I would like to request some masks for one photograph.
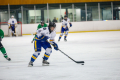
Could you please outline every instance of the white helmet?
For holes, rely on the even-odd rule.
[[[14,18],[13,14],[11,17],[12,18]]]

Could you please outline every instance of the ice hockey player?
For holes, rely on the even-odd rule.
[[[44,64],[42,65],[49,65],[49,62],[47,61],[50,56],[50,55],[52,52],[52,48],[50,44],[52,44],[53,45],[55,50],[58,50],[58,46],[54,41],[54,39],[56,35],[55,28],[56,28],[56,24],[54,22],[50,22],[48,26],[49,27],[44,27],[37,30],[36,33],[37,33],[36,36],[34,44],[34,47],[35,53],[33,53],[33,54],[30,61],[28,65],[29,67],[33,66],[33,62],[35,61],[40,54],[42,46],[45,50],[45,51],[42,63]],[[50,42],[48,42],[48,39],[50,39]]]
[[[2,44],[1,42],[3,37],[4,39],[4,33],[0,28],[0,50],[6,59],[9,61],[11,60],[8,56],[5,49]]]
[[[41,24],[38,25],[37,30],[44,27],[48,27],[46,23],[43,22],[45,21],[41,21]],[[36,37],[36,33],[34,33],[35,36],[31,42],[32,44],[35,39],[34,38]]]
[[[65,15],[63,20],[62,21],[61,33],[58,40],[59,42],[65,31],[64,41],[67,41],[67,38],[66,40],[68,33],[69,29],[68,28],[68,24],[69,22],[71,28],[72,26],[72,22],[71,24],[69,17],[68,19],[67,15]]]
[[[16,33],[17,21],[14,17],[13,14],[10,19],[8,21],[8,25],[10,33],[10,36],[16,36]]]
[[[44,27],[47,27],[47,24],[43,22],[45,21],[41,21],[41,24],[38,25],[37,30]]]

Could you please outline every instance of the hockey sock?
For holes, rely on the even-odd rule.
[[[6,59],[8,57],[6,51],[4,47],[0,49]]]
[[[50,54],[48,54],[45,52],[43,59],[48,60],[48,59],[50,56]]]
[[[36,52],[32,55],[31,60],[33,62],[34,62],[40,54],[41,53]]]
[[[66,39],[68,34],[68,32],[65,32],[65,34],[64,38]]]
[[[60,40],[63,35],[63,33],[61,33],[59,38]]]
[[[61,39],[62,36],[60,35],[59,39]]]
[[[67,35],[65,35],[64,37],[66,40],[67,36]]]
[[[48,60],[48,57],[49,59],[51,52],[52,54],[52,49],[51,48],[47,48],[45,53],[43,59]]]

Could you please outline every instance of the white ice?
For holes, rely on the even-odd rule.
[[[1,52],[0,53],[0,80],[120,80],[120,31],[116,31],[112,32],[102,32],[82,33],[69,33],[67,40],[69,41],[65,42],[64,43],[63,36],[60,42],[57,41],[59,37],[59,34],[57,34],[55,39],[60,49],[71,57],[75,60],[78,61],[83,60],[85,61],[85,65],[78,64],[74,62],[68,58],[63,54],[61,52],[53,50],[52,48],[52,53],[49,59],[50,65],[48,66],[42,66],[42,58],[44,54],[45,50],[43,48],[40,55],[36,60],[33,67],[28,67],[28,64],[32,55],[34,51],[34,45],[31,41],[33,37],[32,35],[28,36],[16,37],[5,37],[2,42],[6,50],[8,55],[12,60],[13,61],[7,61],[3,56]]]

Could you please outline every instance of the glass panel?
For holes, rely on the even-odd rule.
[[[72,4],[61,4],[61,14],[63,18],[65,14],[66,15],[67,15],[71,22],[73,21],[73,15]]]
[[[47,16],[48,18],[47,13],[47,4],[38,4],[40,5],[36,5],[36,23],[40,23],[41,21],[41,20],[45,22],[47,21]]]
[[[49,4],[49,22],[53,21],[52,22],[58,23],[57,22],[61,22],[61,18],[60,18],[60,4]],[[47,19],[48,20],[48,19]],[[48,22],[48,21],[47,22]]]
[[[9,18],[8,8],[8,4],[7,6],[0,6],[0,22],[8,22]]]
[[[35,23],[35,18],[34,5],[24,5],[23,8],[23,24]]]
[[[17,21],[18,23],[19,21],[22,22],[22,15],[21,10],[21,6],[17,5],[11,5],[10,8],[10,18],[13,14],[14,17]]]
[[[98,3],[87,3],[87,21],[95,21],[99,20],[98,7]]]
[[[120,20],[120,2],[113,2],[113,20]]]
[[[75,3],[74,6],[74,21],[78,22],[81,21],[86,21],[86,17],[85,8],[85,3]]]
[[[103,2],[105,3],[100,3],[100,17],[101,15],[100,20],[112,20],[112,15],[111,2]]]

